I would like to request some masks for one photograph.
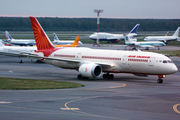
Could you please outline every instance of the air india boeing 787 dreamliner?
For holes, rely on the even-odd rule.
[[[107,74],[103,74],[103,78],[109,78],[113,79],[114,75],[108,73],[129,73],[133,74],[152,75],[157,75],[159,79],[157,80],[158,84],[163,82],[162,78],[166,75],[172,74],[178,71],[177,67],[176,66],[172,61],[171,59],[161,54],[160,54],[149,52],[128,51],[112,50],[93,49],[82,47],[75,48],[77,47],[71,48],[70,47],[64,48],[56,48],[52,43],[35,17],[30,17],[30,19],[32,26],[33,31],[36,42],[37,47],[37,51],[33,52],[30,53],[29,56],[42,60],[47,63],[51,64],[58,67],[69,69],[74,69],[76,70],[80,73],[77,77],[78,79],[91,77],[95,78],[100,77],[103,72]]]

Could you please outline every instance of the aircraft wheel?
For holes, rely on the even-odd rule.
[[[23,61],[21,59],[19,63],[23,63]]]
[[[163,83],[163,81],[160,77],[157,81],[157,83]]]
[[[103,74],[103,78],[106,79],[107,79],[107,74]]]
[[[114,77],[113,73],[112,75],[111,73],[109,76],[110,79],[113,79]]]
[[[82,79],[82,75],[79,74],[77,77],[78,79]]]
[[[114,77],[114,75],[112,74],[103,74],[103,78],[106,79],[113,79]]]

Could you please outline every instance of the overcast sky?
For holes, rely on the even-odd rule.
[[[100,15],[100,17],[105,18],[156,18],[171,19],[176,18],[180,19],[180,0],[0,0],[0,16],[25,17],[31,16],[38,17],[77,17],[77,18],[81,17],[85,18],[86,17],[95,17],[98,15],[92,10],[96,9],[100,9],[105,10]]]

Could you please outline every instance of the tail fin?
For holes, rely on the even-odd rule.
[[[58,36],[54,33],[53,32],[54,40],[57,41],[59,40]]]
[[[169,32],[167,32],[165,36],[168,36]]]
[[[0,39],[0,47],[1,47],[5,46]]]
[[[172,34],[174,35],[172,36],[179,37],[179,31],[180,27],[178,27],[174,34]]]
[[[80,36],[77,36],[74,42],[75,43],[70,44],[73,46],[78,46]]]
[[[12,40],[12,38],[7,30],[6,32],[5,30],[6,36],[7,41],[8,40]]]
[[[34,35],[36,43],[37,49],[39,50],[48,49],[55,48],[55,47],[50,40],[47,35],[44,31],[37,19],[34,17],[30,17],[30,19]]]
[[[140,25],[141,24],[136,24],[136,25],[129,33],[129,34],[132,33],[137,33],[138,28]]]
[[[137,42],[137,37],[136,39],[133,35],[129,34],[127,36],[126,34],[125,41],[125,42],[132,43],[133,42]]]

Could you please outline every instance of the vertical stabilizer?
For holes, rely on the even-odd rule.
[[[165,36],[168,36],[169,32],[167,32]]]
[[[53,32],[54,40],[55,41],[59,41],[59,40],[58,36],[54,33]]]
[[[172,34],[174,35],[172,36],[179,37],[179,31],[180,27],[178,27],[174,34]]]
[[[40,50],[47,49],[56,48],[54,46],[46,34],[38,21],[35,17],[30,17],[30,19],[34,35],[36,43],[37,49]]]
[[[75,43],[73,43],[70,45],[77,46],[78,46],[79,41],[80,37],[81,36],[77,36],[74,42]]]
[[[12,40],[12,38],[7,30],[6,32],[5,30],[6,36],[7,41],[8,40]]]
[[[141,24],[136,24],[136,25],[129,33],[129,34],[132,33],[137,33],[138,28],[140,25]]]

